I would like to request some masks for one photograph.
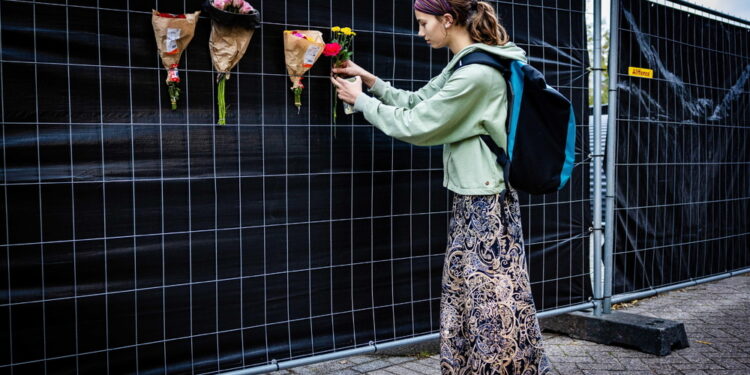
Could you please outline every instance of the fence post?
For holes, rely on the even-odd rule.
[[[594,0],[593,52],[594,64],[593,70],[594,76],[593,93],[594,98],[593,109],[594,145],[593,157],[594,165],[594,226],[593,230],[594,238],[593,275],[594,283],[594,315],[599,317],[602,313],[602,288],[600,266],[601,262],[602,240],[602,206],[601,202],[602,186],[602,153],[600,140],[601,134],[601,84],[602,80],[601,51],[601,0]]]
[[[618,64],[617,53],[619,46],[619,0],[611,0],[609,60],[608,58],[609,85],[608,112],[606,175],[607,180],[606,199],[605,238],[604,261],[604,288],[603,311],[606,315],[611,312],[613,266],[614,202],[616,185],[615,166],[617,133],[616,128],[616,123],[618,104],[617,90],[618,70]]]

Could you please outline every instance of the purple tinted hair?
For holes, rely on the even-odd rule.
[[[423,13],[439,16],[441,16],[447,13],[451,13],[452,8],[447,0],[415,0],[414,5],[414,9]]]

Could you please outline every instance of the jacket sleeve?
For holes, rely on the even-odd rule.
[[[472,111],[481,111],[488,91],[488,84],[481,74],[482,70],[475,64],[456,70],[448,79],[443,88],[434,95],[419,102],[411,108],[387,105],[375,98],[362,94],[357,97],[355,109],[362,112],[368,121],[388,135],[406,142],[422,146],[437,145],[456,142],[474,136],[488,133],[477,123],[466,121]]]
[[[446,78],[444,74],[441,74],[431,80],[424,86],[417,91],[411,91],[398,89],[391,86],[391,84],[377,78],[375,83],[369,90],[375,97],[385,104],[399,107],[412,108],[424,100],[433,96],[439,91],[445,82]]]

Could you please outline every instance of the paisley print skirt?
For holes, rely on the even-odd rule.
[[[453,216],[450,223],[448,247],[442,277],[441,316],[441,374],[524,375],[550,374],[550,367],[542,345],[542,338],[531,293],[528,274],[526,270],[519,205],[516,191],[509,191],[505,194],[485,196],[473,196],[455,195],[453,202]]]

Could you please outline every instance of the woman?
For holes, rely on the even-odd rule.
[[[443,374],[547,374],[550,370],[544,351],[526,269],[518,200],[515,191],[507,189],[495,157],[479,136],[489,134],[497,144],[506,149],[505,121],[507,113],[506,83],[500,73],[490,66],[475,64],[454,69],[460,58],[473,51],[479,50],[507,59],[525,60],[525,52],[510,42],[507,32],[499,23],[492,6],[487,2],[472,0],[416,0],[414,6],[420,36],[434,48],[448,47],[455,55],[440,75],[416,92],[397,90],[352,62],[332,72],[362,78],[354,82],[332,77],[340,99],[364,113],[366,119],[389,136],[417,145],[444,145],[444,186],[455,193],[442,281],[441,312],[441,368]],[[362,92],[362,81],[370,88],[371,97]]]

